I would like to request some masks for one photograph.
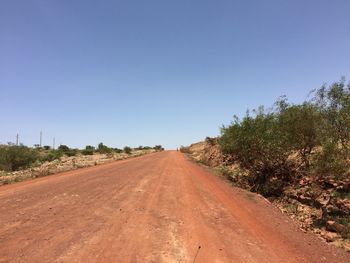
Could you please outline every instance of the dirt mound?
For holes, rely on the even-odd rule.
[[[220,149],[220,147],[218,143],[218,138],[211,138],[207,137],[205,141],[200,142],[192,144],[188,147],[188,149],[192,156],[196,161],[201,162],[207,165],[212,166],[219,166],[224,164],[228,162],[228,157],[223,154]]]

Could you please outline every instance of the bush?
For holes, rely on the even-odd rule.
[[[320,177],[332,177],[336,179],[343,179],[348,172],[349,166],[346,159],[347,157],[346,151],[345,151],[340,148],[334,142],[328,141],[322,145],[322,150],[316,153],[314,157],[313,164],[314,173]]]
[[[15,171],[20,169],[24,169],[30,167],[33,163],[39,159],[39,154],[37,150],[31,149],[25,146],[10,146],[6,147],[0,148],[0,168],[1,170],[10,171]]]
[[[317,90],[315,101],[320,110],[325,121],[324,130],[323,137],[324,135],[324,140],[332,139],[333,143],[340,143],[344,149],[348,151],[350,140],[350,83],[346,87],[344,78],[340,81],[335,83],[329,87],[324,86]]]
[[[70,149],[67,145],[59,145],[58,150],[64,153],[68,152]]]
[[[310,103],[304,103],[300,105],[288,105],[286,102],[278,101],[279,107],[278,116],[279,128],[284,136],[286,141],[286,145],[292,150],[297,152],[302,160],[303,164],[307,167],[309,166],[309,159],[310,155],[316,146],[320,145],[320,137],[319,133],[323,125],[323,121],[321,115],[319,111],[315,106]]]
[[[290,181],[292,173],[292,165],[288,159],[291,150],[279,126],[278,114],[272,113],[266,113],[262,107],[257,111],[255,111],[255,116],[251,117],[248,112],[241,122],[236,116],[234,121],[230,126],[221,128],[222,135],[219,142],[223,153],[233,156],[241,163],[242,168],[247,169],[250,173],[250,181],[252,190],[266,195],[274,195],[280,193],[274,188],[265,187],[273,178],[274,185],[278,181],[280,185],[284,185]]]
[[[222,127],[219,142],[222,152],[227,155],[234,161],[239,161],[241,167],[249,171],[248,179],[253,190],[266,195],[278,195],[286,184],[293,180],[295,175],[314,174],[324,177],[344,178],[349,175],[349,164],[348,160],[350,143],[350,85],[346,86],[343,80],[328,87],[324,86],[317,90],[315,97],[308,101],[298,105],[291,105],[283,97],[275,103],[275,107],[267,113],[262,106],[251,117],[249,113],[240,121],[236,116],[230,126]],[[206,142],[211,144],[211,139],[207,137]],[[181,151],[188,151],[184,147]]]
[[[95,151],[95,147],[91,146],[92,145],[87,145],[83,151],[82,149],[81,153],[84,155],[93,155]]]
[[[41,159],[41,161],[48,161],[50,162],[54,160],[59,159],[63,156],[63,152],[58,150],[52,150],[46,155],[44,155]]]
[[[165,149],[161,146],[163,145],[156,145],[156,147],[155,145],[153,149],[157,151],[162,151]]]
[[[68,157],[75,156],[78,154],[78,150],[76,149],[69,149],[69,151],[67,151],[66,150],[65,155],[67,155]]]
[[[143,150],[149,150],[153,148],[149,146],[145,146],[144,145]]]
[[[111,153],[112,151],[112,149],[108,147],[101,142],[100,144],[99,142],[98,148],[98,152],[102,154],[104,154]]]
[[[124,150],[117,148],[112,149],[114,150],[114,152],[118,153],[122,153],[123,151]]]
[[[124,150],[125,153],[130,154],[131,154],[132,150],[130,147],[126,146],[125,146],[123,150]]]

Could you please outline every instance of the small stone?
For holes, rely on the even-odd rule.
[[[336,240],[339,237],[338,234],[330,232],[324,231],[322,233],[321,231],[321,236],[328,242],[332,242]]]
[[[343,231],[344,231],[345,227],[341,224],[340,224],[335,221],[330,220],[328,221],[327,221],[326,225],[326,229],[333,232],[340,233]]]

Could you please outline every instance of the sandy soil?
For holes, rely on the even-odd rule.
[[[312,235],[301,232],[294,222],[261,197],[230,186],[218,177],[189,161],[180,152],[166,151],[136,158],[68,172],[21,183],[0,187],[0,262],[195,262],[293,262],[350,262],[350,254],[327,244]]]

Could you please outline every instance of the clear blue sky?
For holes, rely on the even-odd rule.
[[[269,107],[279,95],[287,95],[291,102],[302,102],[311,89],[339,80],[342,75],[349,78],[350,62],[350,0],[344,0],[239,0],[156,0],[139,1],[37,0],[1,0],[0,5],[0,109],[1,119],[0,142],[15,141],[16,132],[20,133],[20,141],[27,145],[37,143],[42,128],[44,144],[52,144],[52,137],[56,136],[56,142],[78,147],[101,142],[114,147],[162,144],[168,149],[198,141],[208,136],[218,135],[220,126],[231,121],[234,114],[243,116],[247,108],[255,108],[262,104]]]

